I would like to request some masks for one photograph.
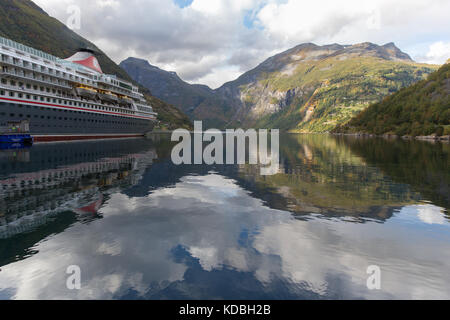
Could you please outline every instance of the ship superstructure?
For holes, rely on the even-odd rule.
[[[156,120],[156,114],[139,91],[138,87],[113,75],[104,74],[93,51],[88,49],[81,49],[68,59],[62,59],[5,38],[0,37],[0,128],[10,121],[17,121],[28,120],[30,124],[30,132],[39,140],[53,140],[92,137],[117,137],[137,135],[141,135],[152,130]]]

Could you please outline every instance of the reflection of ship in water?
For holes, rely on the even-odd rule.
[[[40,145],[28,150],[0,152],[0,165],[1,169],[0,178],[0,238],[8,238],[17,234],[30,231],[49,222],[57,215],[62,212],[69,211],[76,213],[81,220],[95,218],[99,209],[108,195],[121,189],[138,184],[145,170],[157,157],[150,141],[143,139],[128,139],[111,141],[46,145]]]

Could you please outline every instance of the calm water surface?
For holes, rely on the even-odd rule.
[[[36,145],[28,150],[0,150],[0,299],[348,299],[376,299],[383,298],[406,299],[450,299],[450,145],[424,142],[342,138],[319,135],[285,135],[280,140],[281,166],[279,174],[272,176],[260,176],[258,166],[174,166],[170,159],[171,145],[169,135],[156,135],[150,139],[143,139]],[[369,265],[378,265],[382,272],[381,290],[367,290],[367,270]],[[66,270],[71,264],[81,267],[81,290],[68,290]]]

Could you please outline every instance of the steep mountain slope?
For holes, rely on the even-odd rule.
[[[268,59],[252,70],[214,90],[204,86],[188,84],[179,78],[176,74],[159,69],[142,60],[130,58],[120,64],[130,74],[133,79],[151,90],[154,95],[179,107],[193,119],[205,120],[207,127],[262,127],[305,132],[322,132],[329,131],[346,122],[373,103],[380,101],[386,96],[425,78],[432,72],[436,70],[437,66],[416,63],[392,43],[381,46],[370,43],[351,45],[332,44],[323,46],[307,43],[295,47]]]
[[[193,85],[184,81],[174,72],[168,72],[150,64],[148,61],[130,57],[119,64],[121,68],[127,72],[131,77],[134,80],[151,91],[153,95],[164,101],[174,105],[182,110],[192,119],[203,120],[206,126],[213,127],[223,127],[231,116],[230,109],[226,107],[227,103],[226,98],[221,98],[211,89],[207,86],[201,85]]]
[[[382,134],[395,134],[399,136],[408,135],[414,136],[435,134],[439,135],[450,135],[450,63],[448,62],[437,71],[431,74],[428,78],[385,98],[382,102],[371,105],[368,109],[361,113],[353,119],[346,125],[335,129],[334,132],[340,132],[349,133],[362,132],[381,135]]]
[[[124,79],[131,81],[129,75],[103,53],[92,43],[77,34],[68,28],[62,23],[56,19],[51,17],[33,2],[28,0],[2,0],[0,3],[0,36],[2,36],[62,58],[66,58],[70,56],[81,47],[90,47],[100,53],[98,59],[105,73],[115,74]],[[155,111],[159,113],[174,116],[165,117],[164,121],[170,121],[181,123],[186,126],[190,126],[190,122],[187,117],[170,105],[162,102],[155,105]]]
[[[231,121],[236,126],[277,128],[302,132],[323,132],[331,130],[340,124],[348,122],[352,117],[368,107],[372,103],[380,101],[385,96],[422,79],[435,70],[436,66],[414,63],[408,55],[402,52],[392,43],[381,46],[369,43],[346,46],[336,44],[323,46],[318,46],[310,43],[300,45],[268,59],[257,67],[241,76],[236,80],[225,84],[216,91],[223,97],[230,97],[230,107],[236,111]]]

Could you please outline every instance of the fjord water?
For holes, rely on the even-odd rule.
[[[312,135],[282,135],[280,141],[280,172],[273,176],[261,176],[258,165],[235,165],[173,165],[170,158],[172,144],[169,135],[156,135],[148,139],[34,145],[31,149],[0,151],[0,299],[381,299],[450,299],[450,155],[450,145],[438,143]],[[71,291],[67,286],[67,268],[74,265],[81,269],[81,289]],[[367,268],[373,264],[381,268],[381,290],[369,290]]]

